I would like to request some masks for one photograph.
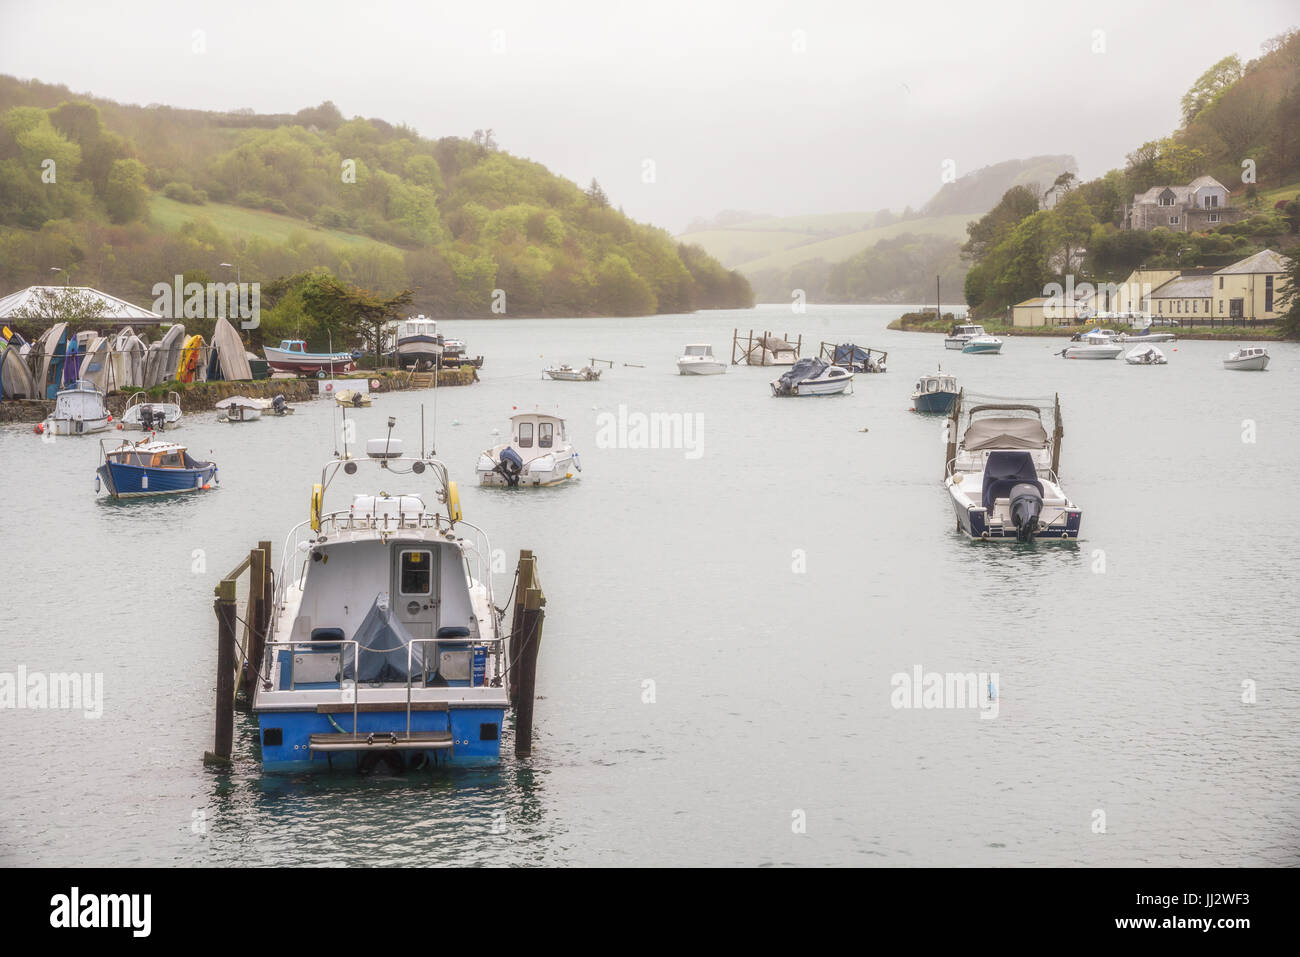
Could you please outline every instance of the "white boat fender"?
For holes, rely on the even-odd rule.
[[[101,489],[101,480],[98,474],[96,474],[95,479],[95,492],[99,493]]]

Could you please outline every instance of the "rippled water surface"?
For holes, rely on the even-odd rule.
[[[95,438],[40,442],[27,427],[1,427],[0,671],[103,673],[104,713],[0,710],[0,862],[30,864],[1065,864],[1295,864],[1300,857],[1300,661],[1295,568],[1300,552],[1290,495],[1300,474],[1300,346],[1272,345],[1273,366],[1263,375],[1223,371],[1227,343],[1175,342],[1163,369],[1055,359],[1061,340],[1011,338],[998,358],[946,352],[938,336],[885,331],[898,307],[763,308],[635,320],[443,322],[487,358],[480,385],[438,393],[437,450],[461,482],[464,511],[512,559],[522,547],[537,552],[549,603],[540,666],[534,756],[486,770],[371,778],[261,775],[252,725],[239,717],[235,770],[216,774],[200,764],[212,740],[215,652],[212,586],[261,538],[276,543],[307,514],[310,485],[335,447],[332,407],[316,401],[289,418],[234,427],[192,414],[174,437],[221,464],[222,488],[196,497],[113,506],[94,497]],[[940,362],[971,390],[1011,396],[1061,394],[1065,426],[1061,479],[1084,513],[1082,541],[1062,546],[973,545],[958,538],[943,487],[940,423],[908,411],[914,378]],[[736,367],[720,378],[680,378],[673,363],[686,342],[710,342],[725,356],[734,326],[804,334],[805,344],[849,339],[889,350],[890,373],[859,377],[854,396],[793,401],[770,398],[771,370]],[[558,405],[586,469],[579,483],[531,494],[474,488],[473,463],[516,406]],[[894,709],[890,677],[915,669],[999,674],[997,719],[970,709]],[[700,414],[701,451],[599,448],[598,415],[627,411]],[[356,416],[363,440],[396,414],[399,434],[416,443],[421,402],[432,431],[432,392],[386,394]],[[618,360],[596,385],[541,381],[541,366],[596,356]]]

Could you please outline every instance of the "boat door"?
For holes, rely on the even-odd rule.
[[[437,549],[421,543],[409,544],[398,543],[393,547],[393,607],[398,618],[413,638],[431,638],[436,636],[439,615],[440,595]]]

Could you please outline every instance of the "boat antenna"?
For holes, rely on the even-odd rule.
[[[344,458],[349,458],[347,429],[348,423],[346,413],[346,407],[340,406],[342,422],[342,435],[344,454]]]
[[[424,412],[424,404],[421,402],[421,451],[420,455],[421,459],[425,458],[425,435]]]
[[[385,461],[386,463],[391,441],[391,434],[396,422],[396,418],[392,416],[389,416],[387,421],[388,427],[388,434],[386,439],[385,454]]]

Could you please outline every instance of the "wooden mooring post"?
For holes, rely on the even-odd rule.
[[[509,649],[510,670],[509,677],[510,700],[515,709],[515,756],[524,757],[531,754],[533,710],[535,694],[536,667],[542,636],[546,601],[537,572],[536,559],[530,550],[521,550],[519,559],[515,601]]]
[[[214,749],[203,754],[205,765],[226,766],[230,765],[233,747],[234,713],[241,684],[250,688],[245,704],[251,705],[253,683],[268,635],[274,598],[271,568],[271,543],[264,541],[250,551],[248,556],[218,582],[214,590],[214,610],[218,623],[218,641]],[[241,647],[236,638],[238,580],[247,570],[248,574],[248,594],[244,615],[244,641]]]

